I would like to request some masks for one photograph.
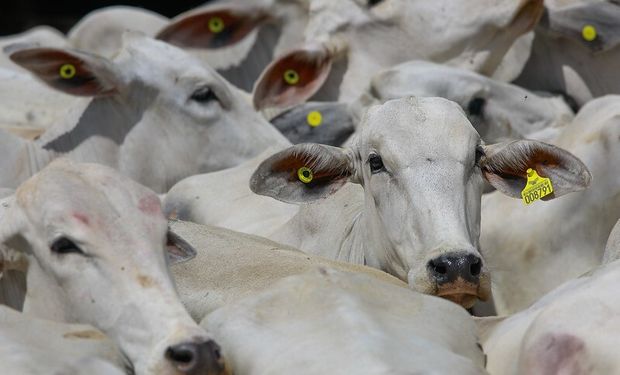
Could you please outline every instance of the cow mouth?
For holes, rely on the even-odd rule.
[[[487,299],[483,292],[482,294],[478,285],[471,283],[465,282],[459,279],[455,282],[439,286],[437,291],[436,296],[443,298],[460,305],[467,309],[471,308],[479,299],[483,301]]]

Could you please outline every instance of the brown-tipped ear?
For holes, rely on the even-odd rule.
[[[332,56],[328,49],[322,46],[313,46],[308,48],[294,50],[272,62],[260,76],[255,86],[253,96],[254,107],[258,110],[273,107],[285,108],[299,104],[307,100],[318,91],[325,81],[331,69],[332,63]]]
[[[178,16],[166,27],[157,34],[156,38],[181,47],[190,48],[196,48],[213,49],[227,47],[239,42],[260,25],[269,19],[269,15],[264,9],[247,6],[233,6],[221,7],[217,6],[196,10]]]
[[[527,184],[527,172],[528,168],[535,169],[539,176],[549,178],[553,186],[553,193],[541,199],[546,200],[555,198],[571,192],[575,192],[583,190],[589,186],[591,179],[591,174],[583,162],[569,152],[558,147],[541,142],[529,140],[520,140],[516,141],[505,142],[483,147],[485,155],[480,159],[480,165],[484,176],[490,184],[503,193],[514,198],[521,198],[521,192]]]
[[[515,32],[517,36],[533,30],[540,20],[545,10],[544,4],[544,0],[521,0],[521,2],[509,25]]]
[[[80,96],[99,96],[112,94],[116,92],[118,87],[118,80],[113,65],[105,58],[79,51],[51,48],[30,48],[16,51],[10,55],[10,59],[15,63],[28,70],[48,85],[57,90],[70,94]]]
[[[169,229],[167,233],[167,237],[166,252],[168,257],[168,261],[170,265],[181,263],[188,261],[194,258],[197,254],[196,250],[189,243],[183,239],[178,235]]]
[[[269,196],[287,203],[302,203],[326,197],[334,193],[344,185],[354,174],[354,166],[352,152],[340,148],[317,144],[300,144],[275,154],[261,163],[250,179],[250,189],[257,194]]]

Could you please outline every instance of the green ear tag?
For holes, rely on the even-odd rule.
[[[302,167],[298,169],[297,174],[300,181],[306,184],[311,182],[313,179],[313,173],[311,169],[306,167]]]
[[[208,26],[209,30],[213,33],[219,33],[223,31],[225,27],[224,21],[219,17],[211,17],[208,22]]]
[[[528,205],[552,193],[553,193],[553,187],[550,179],[548,178],[539,176],[535,170],[529,168],[527,171],[527,183],[521,194],[523,200],[526,205]]]
[[[76,69],[74,65],[70,64],[65,64],[60,67],[59,72],[60,77],[64,79],[69,79],[73,78],[76,74]]]
[[[290,85],[294,85],[298,83],[300,79],[298,72],[292,69],[289,69],[285,71],[283,76],[286,83]]]

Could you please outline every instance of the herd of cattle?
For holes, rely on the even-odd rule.
[[[220,0],[170,19],[140,8],[107,7],[87,15],[65,35],[46,25],[0,40],[0,374],[62,375],[177,374],[573,374],[620,374],[620,297],[620,223],[620,154],[620,32],[620,0]]]

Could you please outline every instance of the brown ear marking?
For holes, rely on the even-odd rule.
[[[84,60],[78,56],[61,49],[47,48],[34,48],[16,51],[9,56],[11,60],[22,67],[32,72],[38,77],[52,87],[67,93],[80,96],[106,95],[115,92],[115,88],[106,88],[93,72],[87,61]]]
[[[518,25],[517,28],[521,34],[532,30],[538,23],[545,12],[544,1],[542,0],[522,0],[516,13],[510,23],[512,25]]]
[[[510,160],[507,158],[495,158],[491,159],[486,157],[481,160],[482,170],[486,177],[490,178],[493,174],[505,179],[520,179],[527,180],[527,168],[535,169],[538,174],[542,177],[546,177],[544,170],[546,168],[553,168],[559,166],[559,159],[552,149],[538,149],[526,159],[520,159]]]
[[[193,11],[189,14],[178,16],[166,27],[157,34],[156,38],[181,47],[212,49],[227,47],[240,41],[261,24],[270,19],[269,15],[261,9],[246,7],[228,7],[230,8],[207,9],[199,11]]]
[[[271,168],[272,172],[277,173],[285,174],[288,181],[302,184],[310,188],[319,185],[324,185],[333,182],[334,179],[343,178],[348,178],[351,174],[349,169],[341,163],[331,164],[322,166],[318,160],[310,155],[300,154],[290,155],[274,162]],[[299,172],[303,168],[307,168],[311,173],[310,181],[306,182],[300,179]]]
[[[307,100],[318,91],[325,81],[331,69],[332,63],[332,57],[326,48],[319,47],[294,50],[281,57],[270,64],[261,75],[256,84],[253,97],[254,107],[259,110],[264,108],[275,107],[283,108],[299,104]]]

